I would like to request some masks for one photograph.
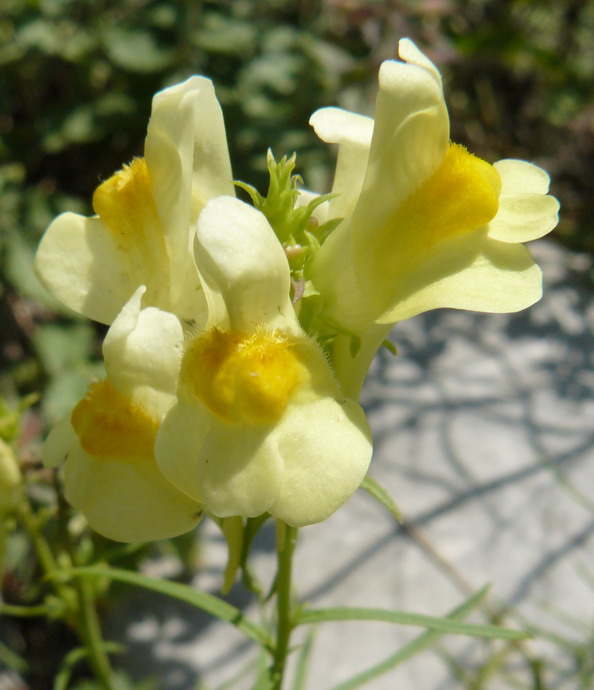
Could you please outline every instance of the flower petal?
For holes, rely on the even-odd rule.
[[[374,231],[381,232],[390,226],[390,222],[406,199],[410,198],[438,169],[445,159],[449,138],[449,120],[440,84],[430,69],[421,66],[386,60],[380,68],[380,89],[377,101],[375,125],[366,174],[362,190],[352,214],[332,234],[319,251],[312,264],[312,279],[315,286],[323,296],[325,308],[329,316],[342,324],[345,328],[355,330],[375,319],[361,282],[368,269],[368,259],[376,247]],[[368,282],[388,285],[392,278],[374,271]]]
[[[527,193],[542,194],[546,194],[549,189],[550,178],[547,172],[541,168],[535,165],[524,161],[512,159],[504,159],[493,164],[500,176],[502,183],[501,194],[522,194]]]
[[[141,310],[141,302],[145,287],[141,286],[121,311],[106,335],[103,345],[103,350],[106,373],[112,385],[122,393],[142,400],[143,404],[159,419],[173,401],[183,346],[183,331],[179,321],[173,314],[151,307]]]
[[[153,99],[151,119],[149,123],[145,145],[145,155],[153,187],[154,196],[167,239],[168,246],[173,264],[179,266],[180,259],[187,251],[187,240],[189,229],[193,227],[200,212],[208,200],[220,195],[235,195],[222,111],[216,97],[212,82],[207,78],[194,76],[182,83],[157,93]]]
[[[327,143],[338,144],[345,144],[361,148],[370,148],[373,131],[373,119],[368,117],[335,107],[326,107],[313,112],[309,122],[320,139]]]
[[[249,205],[230,197],[220,197],[209,202],[199,217],[197,229],[197,240],[195,246],[196,260],[209,306],[209,325],[239,332],[251,332],[260,324],[272,329],[279,327],[286,331],[301,333],[289,295],[290,285],[289,265],[283,249],[264,215]]]
[[[231,426],[217,419],[199,404],[181,401],[167,415],[157,436],[156,449],[157,462],[164,476],[183,492],[206,505],[209,512],[219,517],[226,517],[234,515],[256,516],[266,512],[277,496],[283,462],[274,447],[265,442],[270,427]]]
[[[441,88],[442,84],[441,76],[437,68],[432,61],[427,58],[410,39],[404,38],[399,41],[398,48],[398,55],[404,62],[417,65],[427,70],[432,75],[436,82]]]
[[[125,542],[146,541],[167,538],[187,532],[197,524],[201,515],[201,506],[178,491],[163,477],[152,458],[143,457],[122,459],[115,457],[92,458],[76,443],[69,454],[64,473],[65,496],[69,503],[82,511],[93,529],[111,539]]]
[[[449,143],[449,120],[442,90],[432,73],[423,67],[394,61],[387,61],[382,64],[379,74],[380,89],[377,100],[374,130],[370,153],[370,163],[363,192],[369,203],[362,206],[373,208],[373,202],[381,201],[377,214],[388,214],[432,174],[442,162]],[[381,193],[385,190],[389,197],[383,201]],[[359,216],[364,217],[365,209],[361,208]]]
[[[536,193],[520,193],[516,194],[505,194],[500,197],[498,211],[494,219],[489,222],[488,228],[490,237],[503,242],[520,243],[540,238],[555,228],[558,222],[559,203],[553,196]]]
[[[132,284],[127,268],[128,260],[124,253],[120,251],[112,235],[98,217],[89,218],[70,212],[60,215],[53,221],[42,238],[35,259],[35,270],[41,282],[54,297],[73,310],[89,318],[109,325],[137,286]]]
[[[308,404],[292,406],[272,433],[270,441],[278,443],[278,450],[284,461],[281,487],[276,501],[268,510],[273,515],[289,524],[297,527],[322,521],[331,515],[358,487],[366,474],[372,453],[371,438],[363,410],[351,400],[341,404],[331,398],[322,398]]]
[[[486,238],[484,229],[470,235],[454,238],[439,247],[439,251],[428,254],[422,264],[409,274],[401,286],[401,295],[397,302],[377,319],[378,323],[394,323],[431,309],[447,307],[494,313],[514,312],[526,308],[540,299],[542,292],[542,278],[540,270],[523,245],[509,244]]]
[[[351,214],[359,198],[365,175],[373,131],[373,119],[338,108],[329,107],[320,109],[311,115],[310,122],[316,133],[323,141],[340,145],[338,155],[332,193],[340,195],[329,201],[329,218],[345,218]]]

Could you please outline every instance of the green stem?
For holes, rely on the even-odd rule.
[[[57,572],[58,566],[51,550],[41,531],[39,519],[34,513],[28,495],[23,491],[23,499],[20,504],[19,509],[19,516],[30,538],[41,568],[46,575]],[[51,578],[50,581],[57,596],[68,604],[68,596],[66,593],[67,588],[62,585],[56,578]]]
[[[291,596],[292,570],[292,559],[296,543],[298,530],[278,520],[277,525],[277,548],[278,568],[276,584],[277,610],[277,636],[273,662],[270,671],[270,676],[272,684],[272,690],[281,690],[284,676],[286,660],[288,654],[290,638],[294,625]]]
[[[94,602],[93,594],[88,581],[83,578],[75,578],[75,584],[79,607],[78,625],[79,633],[83,640],[88,654],[90,665],[96,678],[101,684],[105,690],[113,690],[112,672],[108,656],[105,651],[105,644],[102,637],[101,629]]]
[[[92,593],[87,583],[78,578],[75,581],[76,600],[74,600],[72,589],[61,582],[59,578],[50,576],[49,580],[57,596],[64,603],[66,615],[72,614],[75,618],[77,631],[87,650],[91,667],[95,676],[101,683],[105,690],[112,690],[111,671],[109,660],[105,652],[98,619],[94,604]],[[54,575],[59,571],[59,567],[48,543],[41,530],[39,518],[35,514],[27,493],[24,490],[19,513],[22,522],[31,540],[41,567],[45,575]]]
[[[100,683],[104,690],[113,690],[112,671],[109,658],[106,652],[99,619],[96,608],[94,594],[89,580],[82,577],[76,577],[72,584],[75,590],[78,604],[77,617],[77,628],[79,635],[85,646],[87,652],[89,664],[95,677]],[[77,556],[75,545],[67,524],[67,514],[68,508],[59,485],[55,485],[58,496],[58,518],[63,540],[71,562],[74,566],[81,565]]]

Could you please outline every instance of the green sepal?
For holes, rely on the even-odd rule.
[[[243,519],[237,516],[222,518],[215,518],[220,527],[226,540],[228,548],[228,554],[227,565],[225,570],[223,583],[221,588],[221,592],[224,596],[229,592],[235,581],[236,575],[241,565],[245,527]]]
[[[253,575],[249,566],[249,557],[250,549],[254,539],[262,526],[270,516],[267,512],[260,516],[253,518],[247,518],[246,520],[241,558],[241,570],[242,574],[241,578],[242,584],[259,598],[263,597],[263,590],[259,583]]]
[[[296,163],[296,153],[289,157],[284,156],[277,162],[269,148],[267,155],[267,166],[269,174],[269,185],[267,195],[263,196],[252,186],[241,181],[235,181],[234,184],[244,190],[250,197],[254,206],[264,214],[283,246],[298,245],[314,248],[310,237],[316,236],[316,248],[318,248],[342,219],[333,219],[320,225],[313,217],[314,210],[325,202],[336,196],[336,194],[320,195],[304,206],[295,206],[300,193],[299,187],[303,182],[302,177],[293,174]]]
[[[398,355],[398,351],[395,345],[390,340],[386,339],[382,341],[382,347],[386,348],[392,355],[396,356]]]

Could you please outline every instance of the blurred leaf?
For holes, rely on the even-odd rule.
[[[116,65],[133,72],[154,72],[162,70],[174,61],[174,52],[160,47],[151,33],[147,30],[132,28],[126,28],[118,25],[107,28],[103,33],[103,40],[107,53]]]
[[[193,36],[193,41],[196,46],[208,52],[238,55],[246,55],[255,49],[257,38],[257,29],[255,23],[236,19],[228,18],[218,13],[210,12],[202,15],[200,26]]]
[[[527,632],[495,626],[475,624],[455,621],[447,618],[438,618],[421,614],[365,608],[336,607],[334,608],[304,610],[300,615],[296,625],[338,621],[373,621],[420,627],[445,633],[452,634],[486,638],[514,640],[528,639],[532,636]]]
[[[36,332],[34,341],[42,361],[47,371],[54,375],[69,371],[78,364],[86,361],[94,338],[93,329],[90,323],[84,322],[68,328],[62,326],[50,324],[40,326]]]
[[[358,688],[394,668],[398,665],[420,653],[437,642],[444,633],[436,630],[427,630],[381,662],[335,687],[331,690],[352,690]],[[488,592],[488,587],[484,587],[448,614],[445,618],[455,620],[463,618],[481,604]]]
[[[60,570],[59,576],[69,576],[98,577],[124,582],[158,592],[166,596],[183,601],[235,626],[249,638],[266,647],[272,645],[268,635],[262,628],[245,618],[241,611],[223,600],[208,593],[196,590],[190,586],[152,577],[135,572],[110,568],[91,567]]]

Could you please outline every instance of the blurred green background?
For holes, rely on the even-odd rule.
[[[45,391],[41,405],[43,424],[56,420],[83,393],[90,378],[97,372],[99,350],[96,326],[72,317],[46,295],[31,272],[32,257],[41,233],[56,214],[67,209],[89,214],[93,188],[141,151],[153,93],[196,72],[213,78],[224,110],[235,176],[265,189],[265,151],[270,145],[276,156],[298,152],[298,169],[309,187],[327,190],[333,153],[319,143],[308,125],[309,115],[320,106],[335,104],[372,115],[378,65],[395,54],[398,37],[411,36],[443,71],[452,124],[452,137],[488,160],[517,156],[543,165],[553,176],[553,191],[562,201],[562,220],[555,238],[573,248],[594,252],[594,180],[591,171],[594,154],[594,2],[579,0],[426,0],[422,2],[343,0],[291,2],[283,0],[196,1],[146,0],[3,0],[0,12],[0,321],[0,394],[11,400],[30,392]]]

